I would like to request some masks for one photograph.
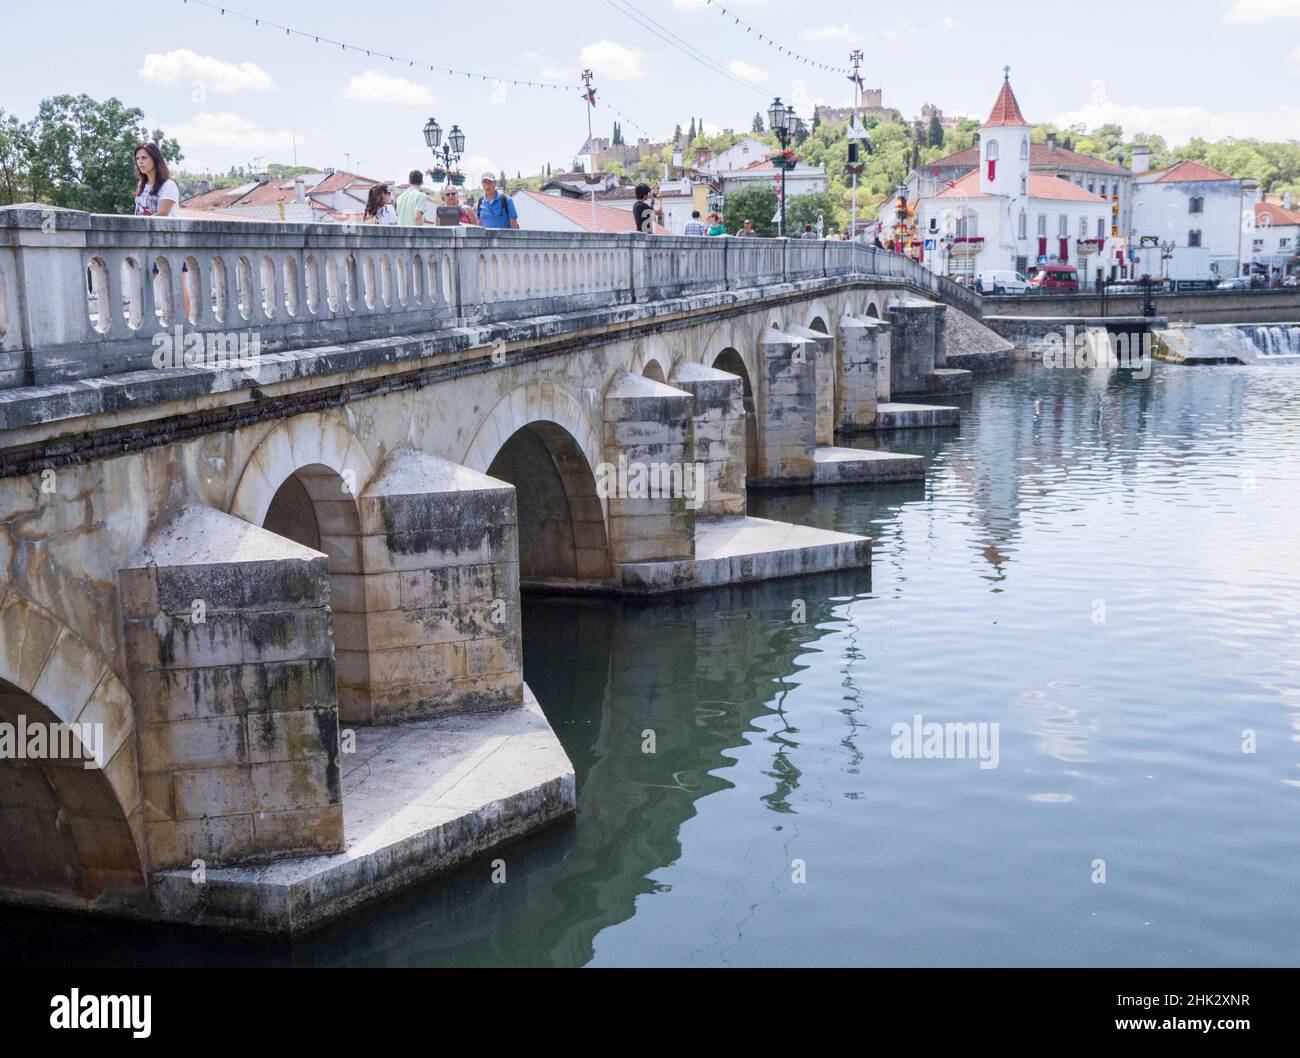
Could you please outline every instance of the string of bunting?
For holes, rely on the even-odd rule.
[[[488,82],[508,84],[513,86],[564,91],[572,89],[574,85],[497,76],[440,65],[435,65],[382,51],[351,44],[321,34],[276,23],[260,17],[247,14],[208,0],[182,0],[183,3],[197,5],[250,22],[256,26],[282,31],[286,36],[293,35],[309,39],[318,44],[324,44],[375,58],[385,59],[394,64],[404,64],[408,67]]]
[[[851,70],[813,60],[782,45],[770,36],[760,32],[757,28],[726,8],[720,0],[706,0],[706,5],[714,8],[723,16],[732,18],[735,25],[742,26],[749,33],[757,36],[759,40],[766,43],[780,53],[811,67],[822,70],[850,75]]]

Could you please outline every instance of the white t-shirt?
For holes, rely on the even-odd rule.
[[[135,196],[135,215],[152,216],[158,215],[161,201],[169,201],[179,205],[179,192],[176,184],[173,180],[169,179],[164,182],[159,190],[155,193],[151,186],[146,186],[143,192]]]
[[[376,222],[381,225],[396,225],[398,221],[396,209],[393,204],[389,203],[381,207],[376,217]]]

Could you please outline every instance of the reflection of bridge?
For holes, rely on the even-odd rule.
[[[834,434],[891,423],[893,395],[960,389],[969,375],[946,369],[944,300],[963,306],[973,295],[898,258],[848,243],[601,236],[150,221],[29,208],[0,209],[0,722],[100,724],[104,767],[46,759],[0,763],[0,895],[12,899],[282,931],[306,925],[573,811],[573,771],[521,681],[520,585],[645,594],[866,565],[868,540],[747,518],[746,487],[882,479],[913,472],[909,458],[834,449]],[[601,489],[604,465],[702,465],[707,486],[698,509],[684,496]]]

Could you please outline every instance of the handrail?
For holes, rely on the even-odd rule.
[[[862,276],[897,280],[978,315],[978,296],[894,253],[857,243],[790,239],[738,239],[412,227],[124,217],[29,205],[0,208],[0,389],[177,364],[210,363],[204,350],[240,348],[255,340],[264,351],[413,334],[468,321],[496,322],[841,277]]]

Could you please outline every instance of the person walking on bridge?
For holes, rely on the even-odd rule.
[[[498,192],[495,177],[486,173],[481,180],[483,195],[477,206],[477,217],[484,229],[519,229],[518,214],[514,203],[509,196]]]

